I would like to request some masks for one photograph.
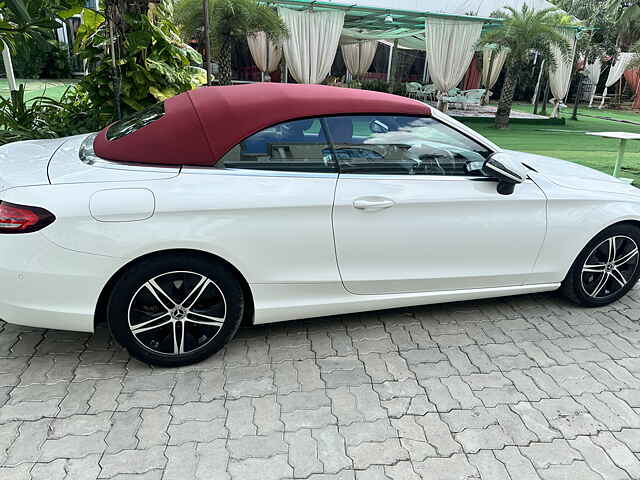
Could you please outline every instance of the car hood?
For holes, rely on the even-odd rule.
[[[640,190],[619,179],[607,174],[588,167],[583,166],[573,162],[558,159],[539,155],[521,152],[510,152],[517,154],[517,159],[527,166],[545,177],[552,182],[565,187],[586,190],[630,194],[640,196]]]

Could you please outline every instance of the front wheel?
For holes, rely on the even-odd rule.
[[[241,323],[244,307],[243,291],[233,271],[224,265],[191,255],[180,253],[145,260],[129,269],[116,283],[111,293],[106,317],[115,339],[128,350],[131,355],[147,363],[163,366],[183,366],[198,362],[217,352],[234,336]]]
[[[602,231],[584,248],[575,261],[562,284],[561,291],[566,297],[577,304],[589,307],[594,307],[607,305],[621,298],[634,286],[640,276],[639,261],[640,229],[634,225],[622,224],[612,226]]]

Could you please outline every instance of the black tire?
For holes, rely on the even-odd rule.
[[[148,258],[134,265],[117,280],[110,295],[107,308],[107,320],[112,333],[116,339],[134,357],[144,362],[158,366],[175,367],[196,363],[205,359],[217,352],[234,337],[241,323],[245,306],[243,292],[235,273],[224,264],[191,254],[178,253]]]
[[[598,307],[607,305],[623,297],[636,283],[640,275],[640,254],[636,252],[640,244],[640,228],[630,224],[618,224],[607,228],[594,237],[584,248],[574,262],[563,282],[560,291],[566,298],[579,305],[587,307]],[[610,260],[612,241],[614,246],[614,262]],[[624,258],[625,253],[629,259],[624,263],[620,263]],[[622,280],[627,281],[623,286]]]

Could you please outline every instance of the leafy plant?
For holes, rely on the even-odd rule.
[[[232,68],[231,61],[233,45],[237,42],[245,42],[248,34],[264,31],[271,40],[277,40],[287,36],[287,27],[274,9],[255,0],[208,0],[209,8],[210,40],[212,44],[214,54],[218,61],[220,69],[219,78],[219,84],[226,85],[231,83]],[[202,39],[202,28],[204,24],[204,17],[202,5],[202,0],[178,0],[175,9],[175,20],[180,25],[186,39]]]
[[[504,128],[508,127],[515,89],[521,76],[528,72],[530,51],[537,51],[546,59],[549,68],[555,68],[557,62],[553,54],[552,46],[558,47],[564,56],[569,55],[570,47],[564,37],[557,29],[557,12],[556,8],[535,11],[524,3],[520,11],[510,7],[506,7],[508,14],[504,15],[504,21],[502,27],[491,30],[485,34],[481,40],[480,45],[496,45],[510,50],[505,63],[505,77],[495,119],[496,128]]]
[[[52,17],[47,15],[43,15],[33,16],[29,10],[29,3],[22,0],[6,0],[0,3],[0,12],[2,12],[2,17],[0,20],[0,40],[7,44],[11,50],[15,49],[16,41],[46,32],[59,26]]]
[[[389,91],[389,84],[385,81],[377,79],[371,80],[363,80],[360,85],[359,88],[366,90],[385,92],[385,93]]]
[[[3,16],[0,20],[0,40],[4,41],[13,52],[17,42],[27,39],[42,36],[49,38],[51,31],[60,27],[59,18],[59,12],[65,9],[77,8],[85,4],[83,0],[2,0],[0,4],[0,12]]]
[[[180,40],[177,29],[170,19],[170,14],[164,6],[158,6],[145,14],[124,14],[128,31],[126,35],[116,39],[117,43],[113,52],[108,22],[101,16],[90,10],[82,11],[84,29],[78,32],[78,52],[90,64],[90,73],[78,86],[79,91],[86,92],[92,104],[104,114],[116,118],[116,98],[121,101],[123,115],[133,113],[172,96],[203,84],[206,80],[205,71],[192,65],[201,63],[201,55]],[[113,53],[115,57],[118,77],[114,83]]]
[[[34,38],[32,37],[16,42],[15,49],[15,54],[13,57],[13,66],[16,77],[21,78],[46,78],[50,79],[61,78],[70,78],[71,72],[69,58],[67,49],[54,39],[48,40],[41,38]],[[4,65],[0,64],[0,71],[4,72]]]
[[[92,132],[102,128],[111,121],[111,117],[100,114],[98,110],[93,107],[86,93],[77,90],[73,87],[69,87],[59,101],[45,96],[37,97],[26,101],[24,86],[20,85],[18,90],[11,92],[11,98],[0,98],[0,145],[16,141],[61,137]]]
[[[53,109],[58,108],[55,101],[45,97],[41,97],[29,102],[25,101],[24,92],[24,85],[20,85],[18,90],[12,91],[10,98],[6,98],[0,97],[0,144],[10,143],[14,141],[44,138],[54,138],[57,136],[56,132],[49,127],[47,120],[48,115]]]

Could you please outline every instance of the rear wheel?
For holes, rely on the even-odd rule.
[[[183,366],[203,360],[219,350],[232,339],[240,325],[244,308],[243,292],[234,272],[226,266],[187,254],[176,254],[146,260],[132,267],[116,283],[110,297],[107,313],[109,325],[116,339],[135,357],[147,363],[164,366]]]
[[[601,232],[587,245],[576,259],[562,285],[561,290],[564,295],[575,303],[585,306],[593,307],[607,305],[621,298],[634,286],[640,275],[639,263],[640,229],[632,225],[622,224],[610,227]]]

